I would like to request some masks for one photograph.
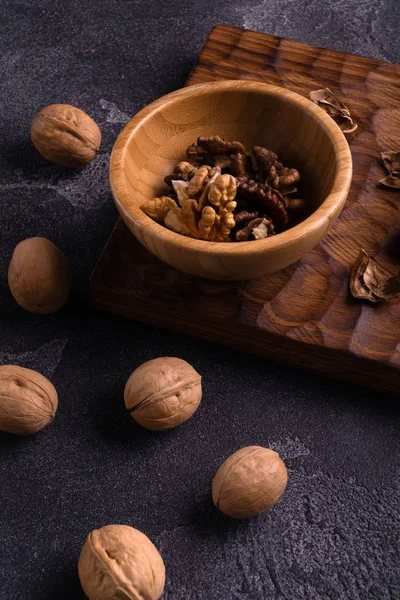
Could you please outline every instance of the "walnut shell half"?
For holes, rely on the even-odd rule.
[[[53,104],[42,109],[34,118],[31,127],[31,136],[33,144],[42,156],[51,162],[63,167],[81,167],[89,163],[94,158],[100,147],[101,141],[101,132],[98,126],[91,117],[81,110],[73,106],[62,104]]]
[[[68,300],[72,279],[71,270],[67,259],[63,252],[56,247],[50,240],[40,237],[33,237],[19,243],[14,250],[8,271],[8,281],[11,292],[18,304],[25,309],[33,313],[48,314],[57,311]]]
[[[251,446],[240,449],[230,456],[221,466],[218,470],[213,481],[212,490],[212,495],[214,503],[222,512],[231,517],[239,519],[254,517],[267,510],[279,500],[286,486],[288,477],[286,468],[278,453],[272,450],[258,446]]]
[[[58,398],[56,390],[49,380],[36,371],[13,365],[0,366],[0,431],[20,435],[28,435],[38,432],[53,421],[58,405]]]
[[[79,576],[83,590],[90,600],[158,600],[163,592],[165,581],[165,568],[161,555],[147,536],[138,530],[125,525],[109,525],[90,533],[82,549],[79,560],[78,567]]]
[[[125,404],[133,419],[146,428],[152,430],[164,430],[176,427],[189,419],[198,407],[202,396],[201,377],[190,364],[181,359],[172,357],[162,357],[144,363],[133,372],[126,385],[124,394]]]

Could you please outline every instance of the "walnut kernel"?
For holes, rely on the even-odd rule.
[[[300,179],[300,173],[294,168],[285,167],[278,159],[277,154],[265,147],[253,146],[251,152],[247,152],[242,143],[214,137],[200,137],[187,150],[187,160],[175,164],[174,172],[164,176],[164,182],[172,189],[167,196],[162,196],[145,202],[141,207],[148,215],[173,231],[198,240],[222,242],[261,240],[286,230],[289,225],[294,225],[303,217],[304,200],[291,198],[297,191],[297,183]]]

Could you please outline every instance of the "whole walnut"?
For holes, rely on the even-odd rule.
[[[0,431],[18,435],[28,435],[38,432],[53,421],[58,405],[58,397],[55,389],[51,382],[38,372],[28,369],[13,365],[0,366]]]
[[[146,428],[152,430],[164,430],[176,427],[189,419],[198,407],[202,396],[201,377],[191,365],[182,359],[170,357],[162,357],[144,363],[134,371],[127,382],[124,394],[125,404],[133,419]]]
[[[72,278],[71,270],[67,259],[63,252],[56,247],[50,240],[42,237],[33,237],[20,242],[14,250],[8,270],[8,281],[11,292],[18,304],[25,309],[33,313],[49,314],[57,311],[67,300],[70,293]]]
[[[42,156],[51,162],[63,167],[81,167],[91,162],[100,148],[101,140],[101,132],[98,126],[91,117],[78,108],[64,104],[53,104],[42,109],[33,119],[31,127],[31,136],[33,144]]]
[[[240,449],[230,456],[219,468],[214,478],[212,488],[212,495],[214,503],[222,512],[231,517],[239,519],[244,519],[256,516],[267,510],[279,500],[286,486],[288,477],[286,468],[278,453],[272,450],[258,446],[251,446]]]
[[[158,600],[162,594],[165,583],[165,567],[161,555],[147,536],[136,529],[125,525],[109,525],[100,529],[92,531],[87,538],[80,555],[78,566],[79,576],[83,590],[90,600]]]

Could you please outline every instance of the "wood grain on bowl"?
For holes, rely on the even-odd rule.
[[[188,87],[163,97],[143,109],[127,124],[117,140],[110,159],[110,186],[117,207],[126,224],[142,244],[156,256],[175,268],[200,277],[227,280],[256,278],[281,269],[296,261],[315,246],[338,216],[344,204],[351,183],[352,167],[351,156],[346,139],[332,119],[308,99],[286,89],[257,82],[228,80]],[[217,134],[227,139],[240,141],[249,149],[254,145],[265,146],[274,150],[284,164],[296,167],[302,174],[302,192],[312,214],[298,225],[278,235],[263,240],[238,244],[198,240],[178,234],[155,222],[139,208],[145,201],[169,192],[162,179],[171,172],[177,161],[184,159],[186,148],[200,136],[211,136]]]
[[[400,66],[329,50],[320,49],[266,35],[219,25],[212,32],[188,81],[192,84],[227,78],[251,79],[287,87],[306,96],[313,89],[330,87],[349,108],[359,128],[348,137],[353,159],[353,181],[344,209],[335,224],[316,247],[299,261],[285,269],[253,281],[225,282],[209,281],[181,273],[156,259],[139,244],[122,222],[117,225],[92,276],[91,285],[92,303],[96,308],[200,337],[297,366],[398,394],[400,378],[400,301],[373,305],[351,299],[348,286],[350,269],[358,254],[360,246],[394,272],[400,269],[400,192],[376,185],[385,173],[378,161],[381,150],[400,150]]]

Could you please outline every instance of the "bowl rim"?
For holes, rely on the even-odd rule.
[[[250,250],[255,254],[262,254],[267,250],[277,250],[284,246],[289,248],[311,233],[323,227],[327,228],[335,219],[345,203],[351,184],[353,171],[351,150],[343,132],[330,116],[318,106],[306,97],[286,88],[257,81],[241,80],[219,80],[184,87],[160,97],[143,108],[128,121],[118,136],[112,150],[109,165],[109,183],[114,201],[123,220],[133,222],[139,229],[144,230],[154,237],[177,248],[204,254],[234,255],[240,257],[248,254]],[[130,202],[131,194],[123,183],[125,179],[124,172],[125,154],[128,146],[137,129],[147,120],[167,106],[198,93],[237,91],[235,90],[253,91],[279,97],[284,96],[287,101],[302,107],[308,113],[314,115],[331,139],[335,152],[336,170],[330,191],[320,206],[303,221],[289,229],[262,240],[253,240],[236,243],[216,242],[196,239],[174,232],[150,218],[137,205],[130,205],[129,211],[126,207]]]

